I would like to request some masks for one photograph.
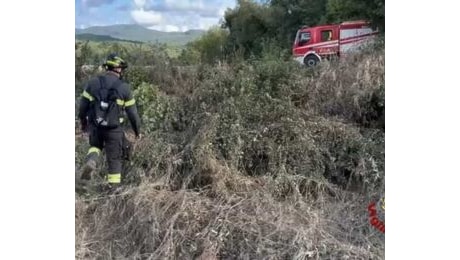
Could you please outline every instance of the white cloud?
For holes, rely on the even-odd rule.
[[[162,14],[154,11],[145,11],[142,9],[138,9],[140,10],[135,10],[131,11],[131,15],[135,22],[142,25],[146,25],[150,26],[159,24],[161,23],[163,19]]]
[[[139,8],[143,8],[145,6],[146,2],[146,0],[134,0],[135,5]]]
[[[225,13],[225,11],[226,11],[228,7],[221,7],[218,12],[218,16],[221,17],[223,17]]]
[[[236,4],[236,0],[133,0],[136,8],[130,13],[136,23],[147,26],[151,29],[163,31],[186,31],[192,29],[201,29],[206,30],[215,25],[218,25],[224,14],[227,8],[233,8]]]
[[[217,2],[213,1],[211,2],[208,0],[209,3],[205,3],[205,1],[201,0],[165,0],[164,5],[165,10],[173,11],[192,12],[201,16],[208,17],[212,17],[219,16],[221,5]]]
[[[202,0],[191,1],[183,0],[165,0],[165,6],[172,8],[170,9],[183,10],[190,10],[205,9],[205,6]]]
[[[148,27],[149,29],[154,30],[169,32],[176,32],[183,31],[182,29],[175,25],[155,25],[157,26],[152,26]]]

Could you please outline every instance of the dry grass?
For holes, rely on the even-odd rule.
[[[172,126],[182,123],[181,127],[166,127],[154,131],[136,145],[136,153],[131,163],[126,166],[126,186],[121,194],[81,196],[76,197],[76,259],[370,259],[384,259],[384,235],[369,225],[367,205],[384,192],[384,130],[383,105],[384,67],[383,52],[355,58],[348,63],[326,64],[314,73],[276,62],[271,63],[228,66],[186,72],[178,78],[173,75],[162,76],[175,78],[174,95],[180,104],[170,117]],[[76,163],[80,163],[86,146],[77,139]],[[187,84],[187,77],[195,77],[193,89]]]
[[[252,259],[383,259],[383,239],[379,233],[371,228],[366,217],[366,199],[350,194],[336,194],[337,198],[332,200],[318,188],[316,191],[320,198],[316,200],[308,200],[297,191],[292,196],[280,200],[270,187],[255,185],[249,181],[250,191],[247,184],[235,176],[236,182],[223,176],[226,181],[233,183],[233,187],[221,189],[220,184],[211,189],[196,191],[183,189],[174,191],[167,189],[158,190],[153,184],[145,183],[118,196],[76,201],[76,258],[82,259]]]

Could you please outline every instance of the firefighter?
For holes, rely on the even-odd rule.
[[[97,165],[97,160],[104,148],[108,167],[108,171],[106,178],[109,187],[117,187],[121,182],[121,177],[123,154],[123,149],[127,142],[122,126],[123,120],[123,116],[126,112],[137,140],[140,138],[140,121],[135,102],[128,85],[121,80],[125,70],[128,66],[126,62],[116,54],[110,54],[103,65],[106,71],[105,73],[89,80],[86,85],[80,100],[79,118],[80,120],[82,131],[89,133],[89,141],[90,147],[86,157],[86,162],[81,171],[81,180],[89,180]]]

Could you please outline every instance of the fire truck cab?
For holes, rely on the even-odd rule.
[[[378,33],[378,31],[371,28],[368,22],[364,21],[351,21],[339,24],[331,25],[324,25],[313,27],[309,27],[305,26],[298,30],[296,36],[293,46],[292,51],[295,60],[309,67],[314,66],[322,60],[346,55],[348,53],[357,51],[373,41]]]

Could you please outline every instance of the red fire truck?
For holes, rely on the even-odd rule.
[[[329,25],[324,25],[313,27],[307,27],[305,26],[298,30],[292,49],[294,59],[303,64],[310,67],[314,66],[323,59],[329,59],[333,57],[338,57],[346,55],[347,53],[354,52],[374,41],[378,31],[371,28],[368,22],[364,21],[350,21],[339,24]]]

